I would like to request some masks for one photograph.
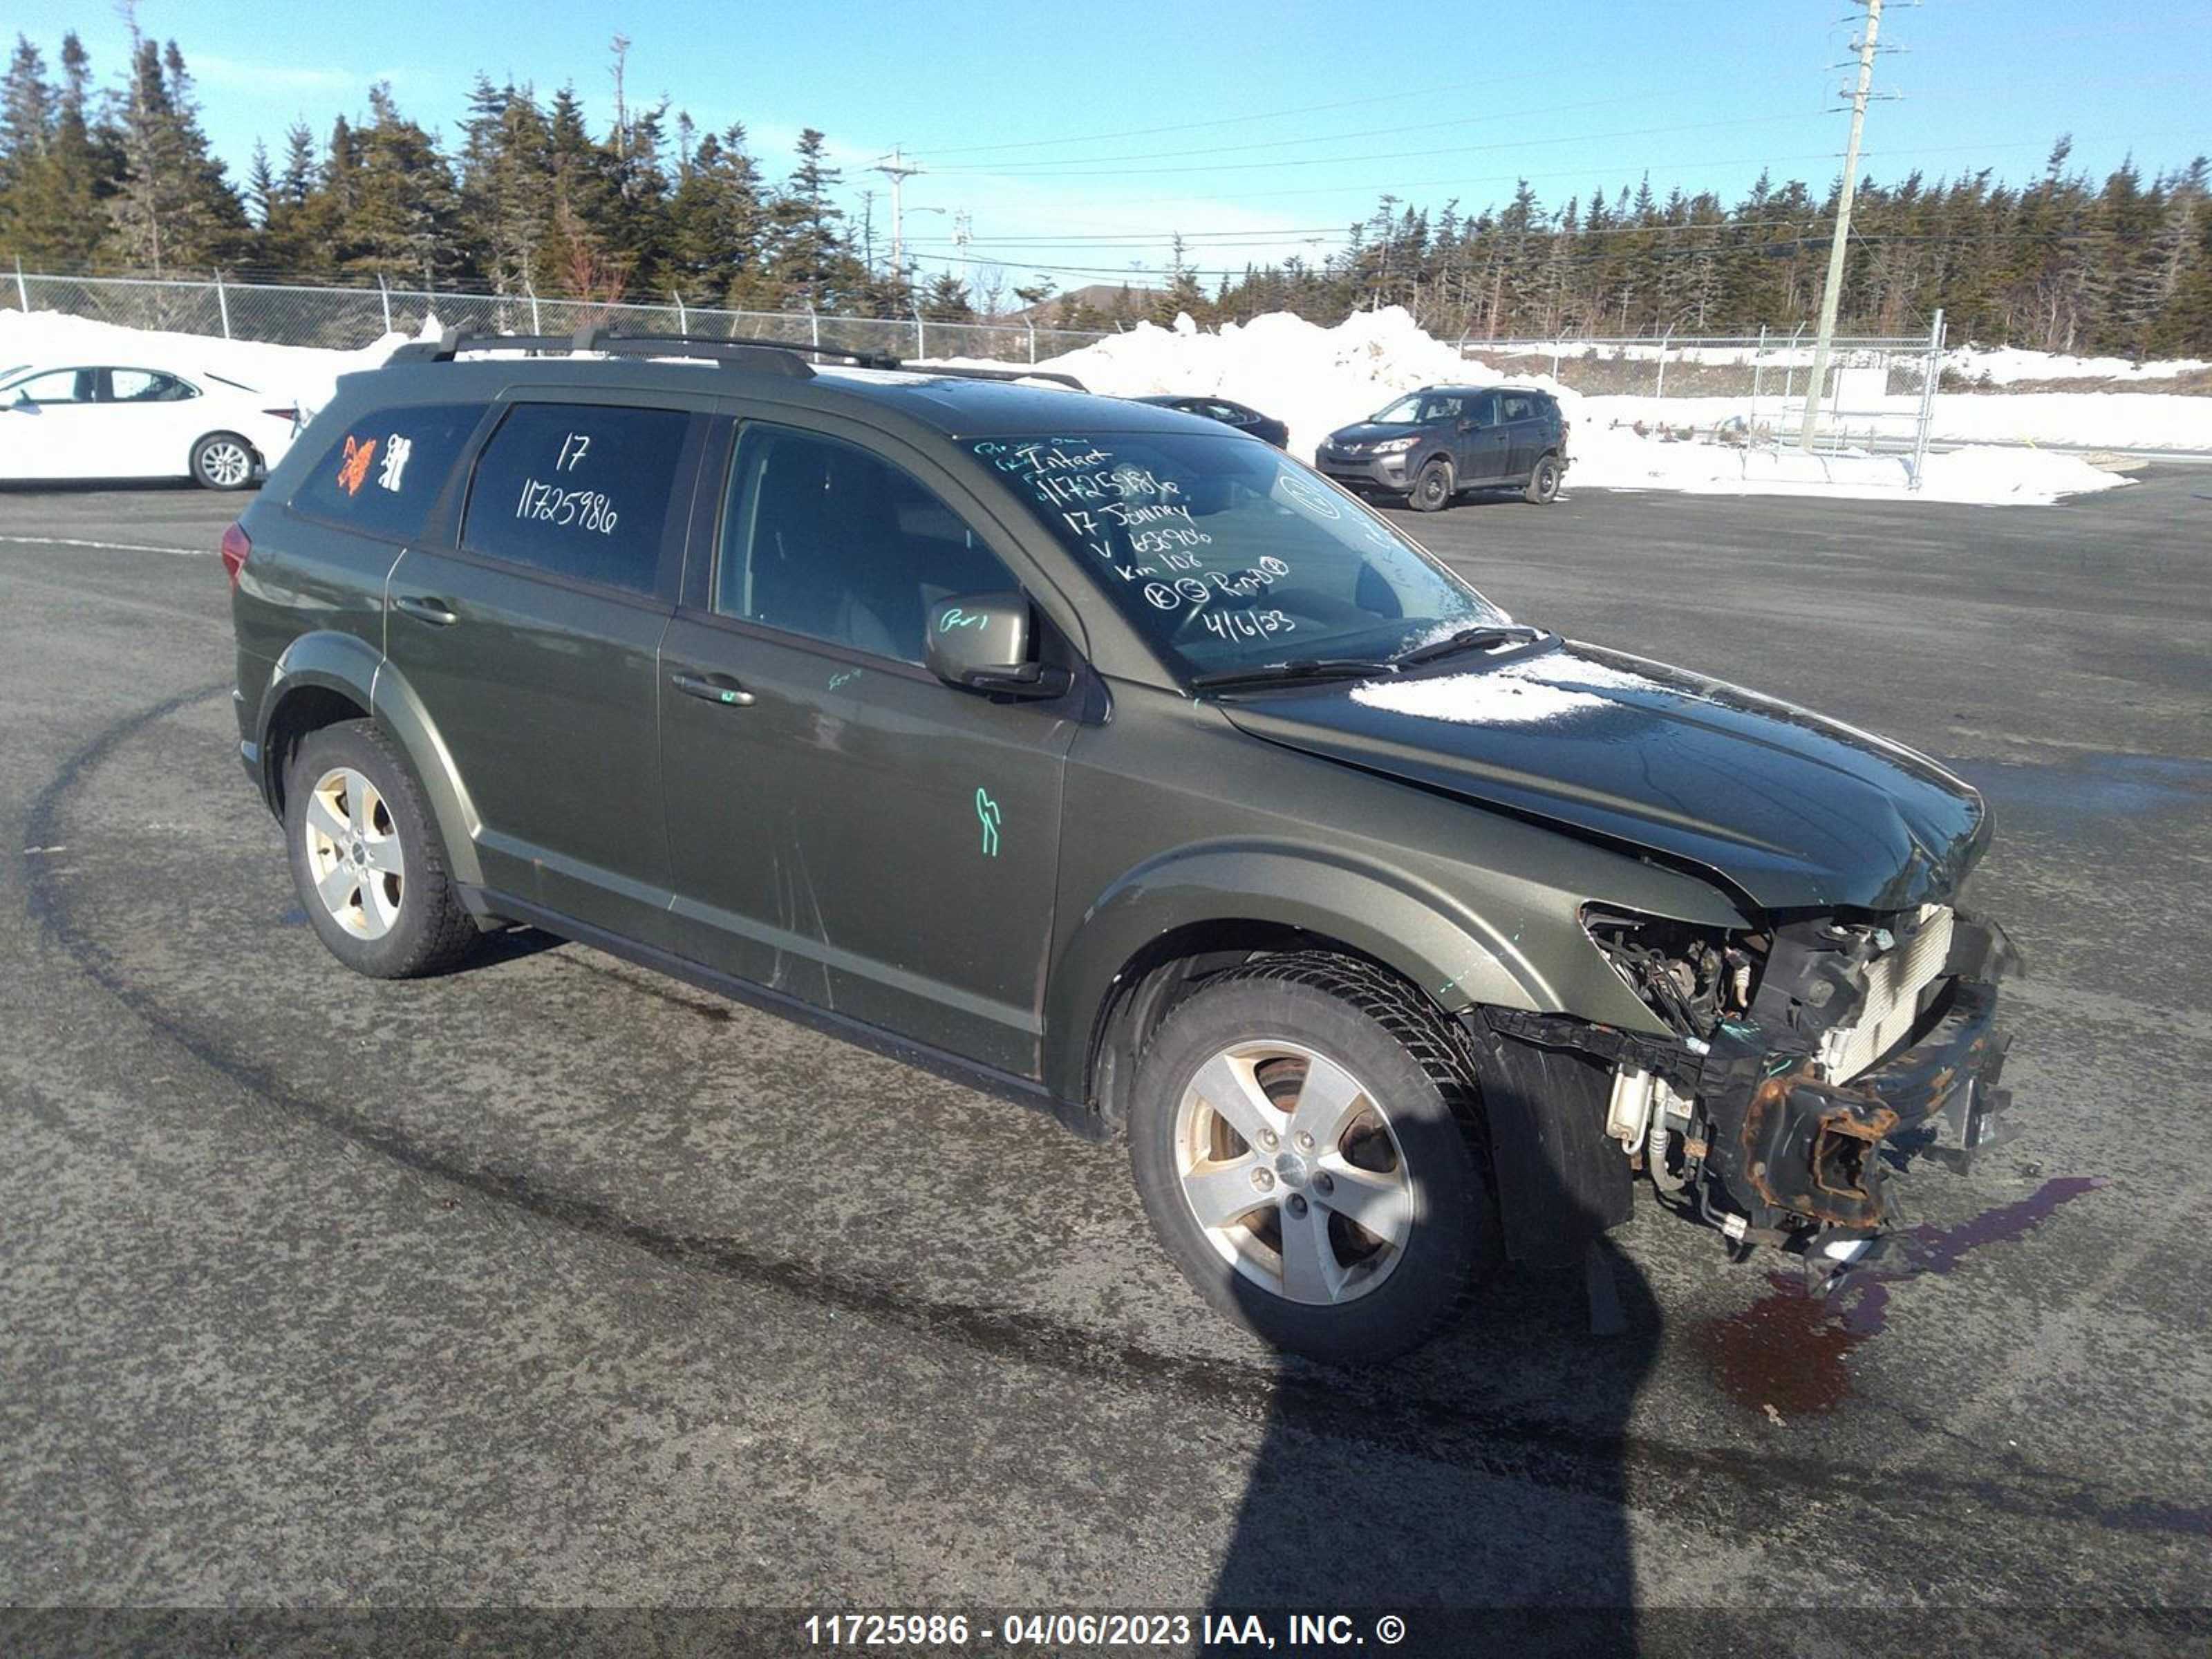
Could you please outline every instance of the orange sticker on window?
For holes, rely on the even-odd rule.
[[[349,434],[343,443],[343,459],[338,472],[338,482],[349,495],[356,495],[365,481],[377,447],[377,439],[372,438],[360,441]]]

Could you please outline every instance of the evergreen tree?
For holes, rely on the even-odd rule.
[[[164,52],[153,40],[134,34],[130,72],[122,107],[123,177],[112,209],[125,253],[157,276],[172,267],[205,268],[243,251],[246,225],[243,209],[223,176],[223,164],[210,154],[182,55],[173,40]]]

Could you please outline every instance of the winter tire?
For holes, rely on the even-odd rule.
[[[401,978],[435,975],[459,963],[480,934],[457,898],[434,823],[409,766],[393,742],[370,721],[359,719],[318,729],[304,739],[291,763],[286,790],[286,836],[295,888],[308,921],[325,945],[346,966],[372,978]]]
[[[1557,500],[1562,477],[1562,469],[1556,455],[1547,453],[1538,461],[1523,490],[1523,499],[1533,504],[1547,505]]]
[[[1346,957],[1294,953],[1217,976],[1171,1011],[1147,1048],[1136,1077],[1130,1121],[1132,1172],[1152,1222],[1175,1262],[1212,1306],[1277,1348],[1340,1364],[1381,1362],[1415,1347],[1452,1316],[1501,1255],[1496,1215],[1467,1060],[1443,1021],[1407,986],[1376,968]]]
[[[1435,458],[1423,465],[1413,482],[1408,504],[1415,511],[1431,513],[1441,510],[1449,504],[1455,493],[1451,463],[1441,458]]]

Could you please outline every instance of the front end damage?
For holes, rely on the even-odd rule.
[[[1739,935],[1713,936],[1660,919],[1587,911],[1587,933],[1631,988],[1675,1033],[1671,1040],[1558,1016],[1484,1009],[1473,1036],[1486,1060],[1486,1091],[1510,1111],[1516,1076],[1556,1075],[1569,1057],[1584,1101],[1575,1115],[1601,1121],[1612,1168],[1565,1170],[1554,1187],[1612,1190],[1613,1200],[1583,1205],[1606,1224],[1624,1218],[1621,1167],[1648,1176],[1666,1202],[1717,1226],[1731,1242],[1806,1249],[1832,1264],[1856,1258],[1896,1213],[1886,1182],[1918,1157],[1963,1172],[1975,1155],[2005,1138],[1997,1119],[2010,1098],[1999,1084],[2008,1036],[1996,1025],[1996,985],[2016,959],[1996,924],[1940,904],[1893,915],[1800,920]]]

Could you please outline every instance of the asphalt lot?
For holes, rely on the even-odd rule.
[[[465,974],[398,986],[348,976],[301,924],[280,843],[234,761],[227,590],[213,549],[233,503],[186,489],[0,495],[0,1602],[21,1606],[1316,1607],[1421,1608],[1635,1602],[1646,1612],[1602,1645],[1698,1646],[1667,1607],[1859,1609],[1790,1626],[1796,1652],[1877,1650],[1905,1609],[2196,1607],[2212,1598],[2212,1364],[2203,1254],[2212,994],[2212,483],[2177,467],[2081,505],[2008,509],[1574,493],[1552,510],[1493,501],[1407,522],[1517,616],[1767,690],[1930,750],[1987,792],[2000,823],[1975,898],[2013,928],[2033,970],[2011,994],[2018,1140],[1968,1177],[1916,1176],[1922,1265],[1823,1305],[1647,1205],[1617,1237],[1626,1335],[1592,1336],[1580,1279],[1511,1279],[1459,1330],[1394,1372],[1347,1377],[1276,1360],[1215,1323],[1149,1241],[1119,1146],[1088,1146],[1033,1115],[575,947],[526,937]],[[2173,1633],[2100,1615],[2068,1651],[2160,1648]]]

